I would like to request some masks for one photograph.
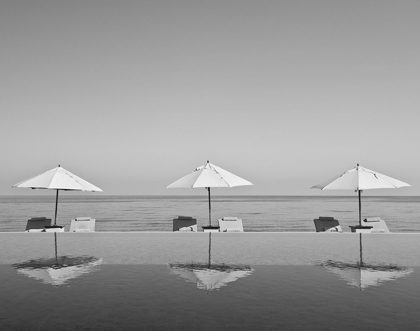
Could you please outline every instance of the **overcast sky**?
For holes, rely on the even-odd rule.
[[[377,190],[365,193],[372,195],[420,195],[420,0],[330,0],[144,1],[85,1],[1,0],[0,5],[0,40],[1,50],[0,73],[0,128],[1,156],[0,194],[34,194],[30,190],[12,189],[11,185],[59,165],[102,188],[105,194],[197,194],[204,194],[199,190],[165,189],[168,185],[208,161],[253,182],[254,186],[219,190],[217,194],[335,195],[334,191],[309,190],[311,186],[352,168],[357,164],[409,183],[413,186],[396,190]]]

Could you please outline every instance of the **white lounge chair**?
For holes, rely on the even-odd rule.
[[[194,218],[187,216],[178,216],[178,218],[174,219],[173,220],[173,232],[197,232],[197,220]]]
[[[316,231],[317,232],[342,232],[342,230],[341,225],[340,225],[338,220],[334,219],[334,217],[320,217],[317,219],[313,220],[315,225]]]
[[[71,219],[71,223],[69,232],[95,232],[95,226],[96,220],[89,217],[78,217],[72,220]]]
[[[379,217],[371,217],[363,220],[362,223],[363,226],[371,226],[371,233],[388,233],[390,232],[384,220],[383,220]]]
[[[203,226],[202,228],[204,233],[205,232],[219,232],[219,226],[213,226],[207,225],[209,226]]]
[[[62,226],[54,225],[52,226],[46,226],[44,230],[42,231],[45,232],[64,232],[65,228],[65,226]]]
[[[51,226],[52,221],[53,220],[45,217],[35,217],[33,218],[32,218],[27,221],[27,225],[25,231],[26,232],[44,232],[46,226]]]
[[[222,219],[218,219],[219,225],[219,232],[244,232],[243,228],[242,219],[235,217],[225,217]]]

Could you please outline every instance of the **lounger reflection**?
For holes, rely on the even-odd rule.
[[[169,264],[171,274],[178,276],[188,282],[195,283],[198,289],[208,291],[206,292],[217,290],[224,286],[241,278],[247,277],[252,274],[254,270],[249,265],[238,265],[216,264],[211,264],[211,231],[209,234],[209,254],[207,263],[191,263],[187,264],[183,263],[179,263]]]
[[[329,260],[322,264],[326,269],[345,281],[352,286],[358,287],[361,291],[372,286],[379,286],[388,281],[396,280],[400,278],[406,277],[413,272],[412,268],[399,266],[390,264],[372,264],[363,262],[362,235],[360,232],[360,260],[355,263],[351,263]]]
[[[102,258],[98,258],[91,256],[58,256],[57,251],[57,233],[54,233],[55,249],[55,257],[47,259],[44,258],[40,259],[32,259],[22,263],[18,263],[11,265],[16,269],[18,273],[34,279],[39,280],[45,284],[50,284],[54,286],[58,286],[66,284],[69,280],[94,271],[102,264]]]

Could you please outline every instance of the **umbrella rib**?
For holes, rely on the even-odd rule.
[[[220,184],[222,180],[225,182],[228,187],[231,187],[229,183],[225,180],[223,175],[209,163],[208,164],[211,170],[215,172],[216,174],[220,175],[221,179],[220,183],[219,184],[219,189],[221,186]]]
[[[81,191],[90,191],[85,189],[85,185],[79,181],[78,180],[78,179],[74,177],[76,176],[72,174],[67,171],[66,170],[66,174],[70,177],[78,184],[83,188]],[[65,188],[64,190],[66,190]]]
[[[82,187],[84,187],[84,185],[77,180],[74,176],[71,176],[73,175],[67,172],[68,176],[70,177],[77,183]]]

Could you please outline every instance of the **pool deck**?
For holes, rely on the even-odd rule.
[[[0,264],[11,264],[34,259],[54,257],[56,247],[58,256],[91,256],[103,258],[103,263],[110,264],[161,265],[172,263],[206,263],[210,257],[212,263],[256,265],[312,265],[325,262],[329,260],[354,263],[360,260],[361,247],[363,262],[374,264],[391,264],[401,266],[420,266],[420,233],[359,234],[349,233],[278,232],[211,233],[211,239],[209,233],[133,232],[55,233],[1,232],[0,237]]]

